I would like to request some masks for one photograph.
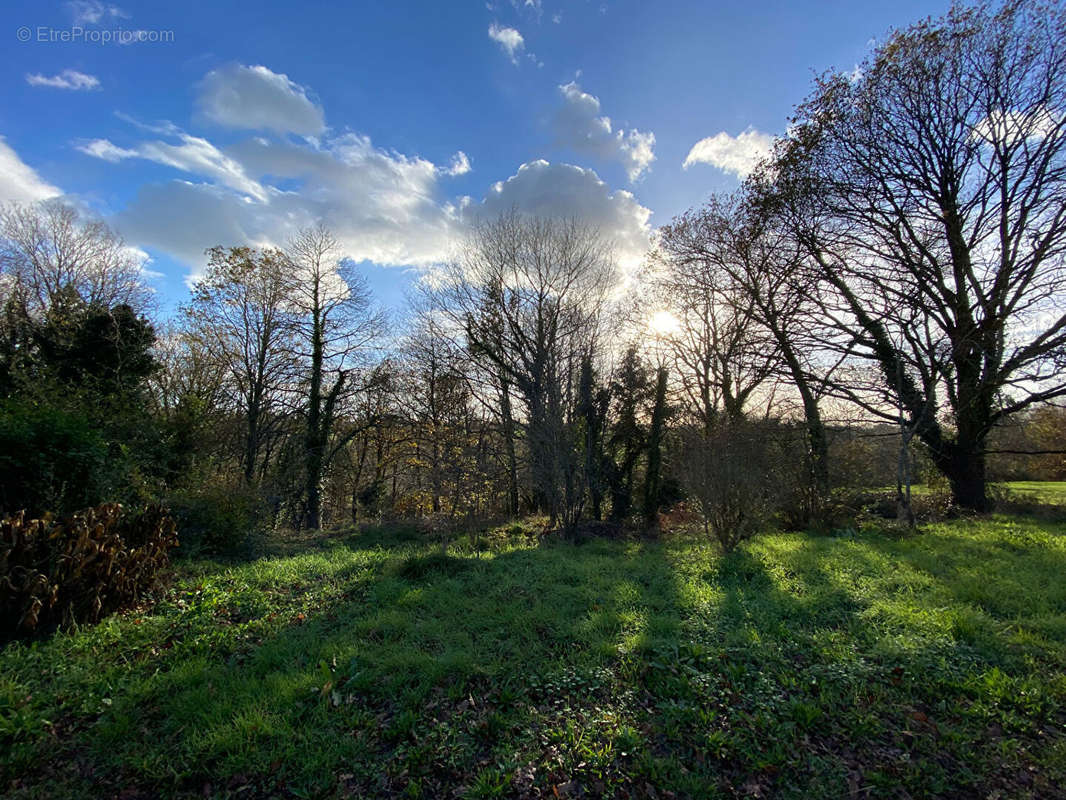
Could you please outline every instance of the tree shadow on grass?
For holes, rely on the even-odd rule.
[[[116,686],[110,708],[75,745],[82,765],[95,771],[66,795],[202,796],[266,796],[593,796],[639,797],[669,789],[682,798],[754,793],[766,796],[863,796],[894,788],[944,797],[994,785],[995,764],[963,764],[959,743],[945,744],[929,721],[965,697],[961,685],[989,665],[952,641],[884,622],[882,605],[889,559],[904,559],[879,540],[850,542],[782,535],[722,558],[691,541],[551,543],[476,557],[454,551],[442,558],[438,546],[370,532],[345,540],[354,559],[323,575],[339,587],[327,600],[257,641],[234,640],[161,661],[159,671],[126,690]],[[936,595],[929,583],[900,582],[907,591]],[[24,794],[56,786],[41,772]]]
[[[606,702],[618,688],[609,668],[618,657],[620,639],[638,637],[664,645],[673,644],[680,626],[671,573],[655,546],[633,543],[556,544],[483,558],[440,557],[438,551],[402,542],[376,571],[353,565],[329,576],[346,587],[342,596],[262,639],[168,659],[161,669],[125,692],[116,686],[111,705],[77,747],[96,774],[83,788],[87,795],[140,787],[144,794],[194,794],[211,781],[213,791],[244,788],[263,796],[276,791],[387,796],[406,791],[432,796],[459,789],[489,793],[494,781],[509,784],[528,753],[595,748],[600,739],[592,703]],[[557,777],[547,772],[524,776],[532,792],[536,781],[560,780],[572,765],[562,759]],[[355,551],[368,543],[352,540]],[[559,741],[547,740],[564,728]]]
[[[901,568],[928,579],[957,620],[954,632],[960,641],[980,648],[989,660],[998,660],[1001,665],[1018,665],[1037,656],[1046,658],[1050,667],[1060,667],[1066,657],[1066,585],[1061,577],[1066,574],[1066,548],[1061,541],[1064,533],[1029,519],[1008,522],[995,519],[969,521],[952,526],[932,527],[902,540],[879,536],[868,537],[871,549],[898,562]]]

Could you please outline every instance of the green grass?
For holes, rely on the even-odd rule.
[[[1005,484],[1011,492],[1032,498],[1041,503],[1055,505],[1066,505],[1066,481],[1055,482],[1049,481],[1016,481]]]
[[[698,537],[643,541],[543,542],[503,530],[483,540],[485,553],[454,544],[447,553],[403,530],[336,537],[305,553],[285,552],[244,565],[185,564],[172,591],[152,606],[37,643],[9,645],[0,652],[0,793],[8,797],[510,797],[535,796],[700,797],[1062,797],[1066,778],[1066,524],[1024,518],[995,517],[933,525],[905,540],[868,531],[839,537],[768,534],[725,559]]]
[[[1009,497],[1025,500],[1031,500],[1036,503],[1047,505],[1066,505],[1066,481],[1011,481],[992,485],[993,493],[998,489],[1006,489]],[[921,497],[926,496],[935,491],[929,486],[921,483],[912,485],[911,490],[913,495]],[[890,486],[879,487],[878,491],[895,493],[895,485]],[[937,491],[946,491],[945,487]]]

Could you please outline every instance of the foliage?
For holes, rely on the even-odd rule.
[[[50,307],[34,315],[13,295],[0,319],[0,473],[3,477],[0,493],[0,509],[9,512],[24,510],[33,517],[48,512],[69,513],[76,509],[118,500],[140,501],[162,477],[168,458],[159,428],[151,415],[147,382],[158,366],[151,352],[155,337],[153,325],[127,305],[110,306],[86,302],[70,285],[52,292]]]
[[[607,458],[604,469],[611,496],[611,519],[616,522],[625,521],[632,510],[636,467],[640,457],[646,451],[648,435],[643,417],[647,409],[653,405],[653,386],[648,366],[635,345],[630,345],[617,368],[609,387],[614,421],[606,441]]]
[[[261,525],[264,514],[261,499],[256,491],[246,486],[239,486],[216,475],[191,482],[190,487],[174,490],[167,495],[167,503],[176,522],[180,536],[182,555],[239,555],[246,551],[252,533]]]
[[[658,541],[594,539],[579,546],[558,538],[539,544],[524,531],[492,533],[493,550],[478,555],[455,544],[441,560],[438,545],[401,528],[326,536],[318,548],[304,538],[264,560],[243,564],[188,563],[171,592],[155,605],[29,646],[17,643],[0,650],[0,779],[7,797],[190,796],[445,797],[500,793],[509,797],[567,796],[714,798],[747,794],[783,798],[864,796],[1057,798],[1065,780],[1066,661],[1066,526],[996,515],[929,526],[921,536],[896,539],[869,528],[836,537],[768,532],[726,556],[700,537],[675,534]],[[434,567],[401,576],[404,564]]]
[[[0,401],[0,511],[11,513],[24,509],[30,516],[38,516],[49,510],[62,514],[91,505],[112,493],[121,475],[119,459],[110,454],[107,441],[83,414],[11,400]]]
[[[119,504],[107,504],[79,512],[59,521],[46,517],[28,520],[23,512],[0,519],[0,617],[3,621],[0,636],[23,635],[55,627],[97,621],[102,617],[141,598],[145,593],[160,586],[161,571],[168,564],[168,551],[177,544],[174,522],[159,505],[135,512],[125,511]]]

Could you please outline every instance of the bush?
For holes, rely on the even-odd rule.
[[[168,551],[177,545],[174,523],[164,508],[155,505],[138,512],[127,512],[119,504],[105,504],[57,521],[48,516],[27,520],[23,511],[0,520],[0,636],[7,638],[82,622],[96,622],[104,616],[130,604],[160,584],[161,571],[168,563]]]
[[[0,404],[0,512],[12,513],[21,509],[31,516],[39,516],[49,510],[63,515],[102,502],[113,489],[115,481],[115,460],[110,458],[108,443],[83,415],[21,402],[7,401]]]
[[[168,504],[176,521],[182,544],[182,555],[202,553],[217,555],[237,555],[247,548],[252,533],[259,525],[263,511],[261,499],[253,489],[206,483],[195,488],[173,492],[168,498]]]
[[[728,553],[772,519],[789,487],[782,479],[782,471],[770,426],[744,421],[737,421],[721,425],[709,432],[695,430],[685,431],[682,440],[682,456],[678,465],[678,478],[688,493],[689,501],[700,513],[706,529],[716,537],[724,552]]]

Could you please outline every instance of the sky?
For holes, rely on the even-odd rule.
[[[574,216],[597,226],[614,242],[616,256],[625,270],[638,266],[654,229],[715,193],[733,191],[810,90],[815,76],[829,69],[851,72],[890,30],[947,10],[948,2],[773,2],[522,0],[345,3],[235,2],[13,2],[5,0],[0,27],[0,201],[28,202],[59,196],[104,219],[146,257],[145,274],[165,315],[179,306],[213,245],[280,245],[299,228],[322,221],[338,236],[346,256],[359,262],[376,297],[388,308],[401,308],[405,291],[426,267],[449,257],[470,222],[513,208],[544,216]]]

